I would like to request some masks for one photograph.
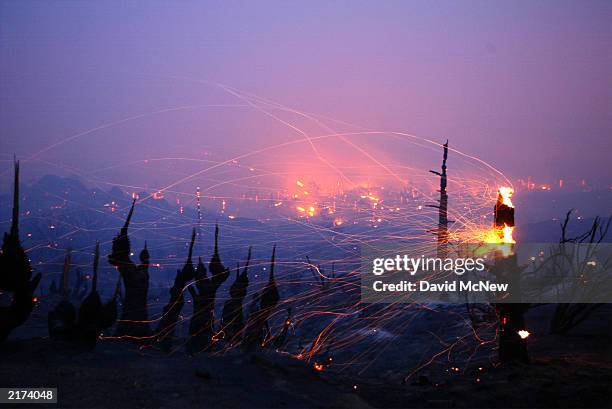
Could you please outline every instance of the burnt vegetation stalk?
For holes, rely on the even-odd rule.
[[[112,247],[112,252],[108,257],[108,262],[118,270],[122,278],[125,291],[125,295],[120,318],[114,335],[119,337],[142,338],[149,337],[151,333],[148,321],[147,303],[149,284],[149,254],[146,243],[140,254],[140,264],[136,265],[131,259],[130,254],[131,248],[128,233],[129,224],[133,214],[136,200],[134,199],[125,223],[120,232],[113,240]]]
[[[443,146],[443,158],[440,172],[432,170],[428,171],[440,177],[440,184],[439,191],[440,195],[437,205],[427,205],[428,207],[432,207],[438,209],[438,224],[437,228],[429,231],[436,234],[437,242],[437,251],[438,257],[442,258],[446,257],[449,239],[448,226],[448,204],[447,181],[447,164],[446,164],[448,157],[448,139]]]
[[[32,279],[32,270],[29,259],[21,244],[19,236],[19,204],[20,200],[19,191],[19,162],[14,160],[14,183],[12,217],[10,233],[4,233],[2,248],[0,254],[0,292],[10,294],[11,300],[8,305],[0,307],[0,342],[4,341],[13,330],[23,324],[29,317],[35,305],[33,294],[38,286],[41,279],[41,273],[36,274]]]

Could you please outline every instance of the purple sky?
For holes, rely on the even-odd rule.
[[[3,172],[13,151],[23,159],[61,140],[100,125],[136,115],[183,106],[218,104],[239,105],[245,103],[219,89],[187,78],[223,83],[288,106],[355,124],[364,129],[407,132],[438,141],[449,138],[453,146],[492,163],[513,179],[530,175],[547,182],[557,178],[585,177],[592,183],[609,186],[612,121],[612,1],[357,2],[140,2],[51,2],[3,1],[0,5],[0,138]],[[54,174],[66,170],[89,172],[116,165],[112,177],[105,173],[97,175],[115,181],[136,170],[126,165],[133,160],[163,156],[201,158],[208,152],[221,159],[297,137],[294,131],[271,120],[267,115],[246,107],[230,106],[187,109],[152,115],[88,134],[39,154],[31,167]],[[154,185],[185,176],[182,170],[166,178],[169,169],[156,167],[137,173],[139,185]],[[328,133],[310,125],[314,136]]]

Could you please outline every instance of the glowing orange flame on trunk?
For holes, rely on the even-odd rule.
[[[506,205],[506,206],[514,208],[514,206],[511,200],[514,191],[515,190],[510,187],[500,187],[498,190],[500,196],[501,196],[502,200],[502,204]]]
[[[491,230],[487,232],[484,238],[484,243],[501,244],[515,244],[516,242],[513,237],[514,227],[504,223],[504,227],[495,227]],[[501,204],[511,208],[514,208],[511,198],[515,190],[510,187],[500,187],[498,190],[498,203],[501,202]]]

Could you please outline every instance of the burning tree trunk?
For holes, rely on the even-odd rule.
[[[12,293],[12,298],[9,305],[0,307],[0,342],[4,341],[12,330],[23,324],[29,317],[34,306],[33,294],[42,278],[39,272],[32,280],[32,269],[27,255],[21,245],[18,232],[19,214],[19,161],[14,162],[14,187],[12,221],[10,233],[5,233],[0,258],[0,293]]]
[[[268,282],[262,291],[260,297],[258,297],[259,305],[259,309],[251,314],[248,321],[244,332],[243,347],[248,350],[253,350],[264,346],[268,337],[267,331],[268,325],[268,320],[273,310],[278,303],[280,299],[279,293],[274,278],[275,256],[276,245],[274,245],[270,264],[270,269]]]
[[[125,297],[122,310],[121,319],[115,333],[116,336],[141,337],[148,337],[151,333],[148,321],[147,302],[149,282],[148,266],[149,262],[149,255],[146,244],[140,255],[141,264],[137,266],[133,263],[130,257],[130,243],[128,235],[128,227],[134,210],[135,200],[134,200],[125,223],[118,236],[113,239],[112,253],[108,257],[109,263],[118,269],[122,277],[125,290]]]
[[[194,309],[190,324],[190,337],[187,350],[191,353],[198,353],[210,346],[213,337],[214,329],[214,313],[216,294],[219,287],[226,281],[230,274],[230,270],[224,267],[221,261],[218,250],[218,238],[219,230],[217,224],[215,227],[215,235],[214,252],[209,264],[210,278],[206,277],[206,269],[201,261],[195,278],[195,288],[189,285],[189,290],[193,299]]]
[[[526,364],[529,360],[527,350],[527,338],[529,334],[525,329],[524,314],[528,308],[528,304],[520,303],[521,292],[520,279],[520,271],[517,261],[517,256],[510,251],[506,252],[502,251],[497,254],[492,272],[496,275],[498,282],[508,283],[511,291],[509,295],[512,299],[511,303],[500,304],[496,305],[499,322],[499,358],[501,363],[514,362],[522,362]],[[514,207],[511,201],[512,189],[502,187],[499,191],[497,202],[494,209],[494,229],[502,245],[511,247],[515,242],[511,235],[515,225],[514,216]]]
[[[249,247],[246,263],[242,273],[240,273],[240,268],[238,263],[236,271],[236,280],[229,289],[230,298],[224,305],[222,315],[222,325],[225,339],[230,343],[234,343],[236,338],[241,335],[244,327],[243,304],[244,299],[247,293],[247,288],[249,283],[248,276],[248,269],[251,256],[251,247]]]
[[[440,173],[431,169],[430,172],[439,176],[440,178],[440,196],[438,205],[428,205],[428,207],[438,208],[438,227],[433,231],[437,237],[437,244],[438,246],[437,251],[438,257],[443,258],[447,255],[447,247],[449,239],[448,230],[448,205],[447,182],[447,168],[446,163],[448,155],[448,140],[443,146],[443,159]]]
[[[195,241],[195,228],[192,233],[187,260],[182,269],[177,271],[173,287],[170,290],[170,299],[167,305],[164,307],[157,333],[157,341],[160,345],[161,349],[168,353],[171,349],[176,327],[179,320],[180,314],[184,305],[184,299],[183,292],[188,282],[194,278],[195,272],[192,260],[193,248]]]

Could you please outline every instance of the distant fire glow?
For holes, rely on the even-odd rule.
[[[526,330],[519,330],[518,333],[521,339],[526,339],[530,336],[530,332]]]

